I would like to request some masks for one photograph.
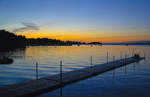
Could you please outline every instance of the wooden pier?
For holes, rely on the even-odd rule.
[[[91,67],[87,67],[82,69],[66,72],[63,73],[50,76],[41,78],[36,80],[33,80],[26,82],[15,84],[3,87],[0,88],[0,97],[28,97],[40,95],[40,94],[45,93],[52,90],[62,87],[68,84],[82,80],[88,78],[102,73],[119,67],[132,63],[137,62],[143,59],[145,59],[145,57],[138,57],[138,59],[136,56],[128,58],[117,60],[116,60],[102,64],[96,65],[91,65]]]

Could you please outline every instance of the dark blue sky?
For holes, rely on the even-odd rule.
[[[0,20],[0,29],[4,28],[11,31],[14,31],[14,29],[20,30],[20,28],[26,27],[27,29],[26,25],[22,25],[25,23],[29,23],[34,25],[35,26],[39,26],[37,27],[41,30],[36,31],[32,31],[34,32],[34,34],[44,33],[48,34],[59,35],[59,34],[63,36],[74,35],[79,36],[80,33],[83,39],[76,39],[79,40],[86,40],[86,36],[82,36],[86,34],[88,34],[87,38],[94,39],[99,39],[110,38],[115,39],[119,37],[132,37],[128,40],[142,40],[146,38],[142,38],[149,35],[150,36],[150,0],[0,0],[0,13],[1,11]],[[19,31],[26,35],[25,31],[32,30],[36,30],[31,28],[23,31]],[[139,38],[141,35],[141,39]],[[107,40],[105,41],[109,41],[111,40]]]

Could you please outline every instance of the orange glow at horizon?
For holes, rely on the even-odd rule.
[[[55,33],[57,32],[53,33],[44,33],[39,32],[35,33],[15,33],[18,35],[23,35],[27,38],[44,38],[55,39],[65,41],[69,40],[71,41],[75,41],[90,42],[105,42],[103,43],[112,42],[121,42],[134,41],[149,40],[150,35],[123,35],[116,33],[117,34],[111,33],[107,34],[103,32],[103,33],[94,34],[92,33],[75,33],[67,32]]]

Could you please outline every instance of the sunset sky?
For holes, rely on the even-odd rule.
[[[19,35],[24,35],[28,38],[36,38],[40,37],[41,38],[45,37],[50,38],[64,40],[82,41],[89,42],[95,41],[104,42],[116,42],[133,41],[150,40],[150,0],[0,0],[0,29],[5,29]]]

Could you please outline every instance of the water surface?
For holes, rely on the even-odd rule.
[[[149,78],[150,72],[149,60],[150,58],[150,51],[149,53],[150,46],[92,46],[94,47],[88,46],[31,46],[24,49],[19,49],[15,51],[5,53],[5,55],[9,55],[10,56],[14,59],[14,63],[10,65],[6,64],[4,65],[0,65],[0,86],[8,85],[20,82],[29,81],[27,80],[35,79],[35,63],[38,62],[39,66],[39,77],[43,77],[48,75],[52,75],[58,73],[59,73],[59,66],[61,59],[63,62],[63,66],[64,64],[63,70],[64,72],[82,68],[86,67],[90,65],[90,58],[92,55],[93,59],[93,64],[100,64],[106,62],[106,56],[108,51],[109,55],[109,60],[111,61],[114,55],[116,59],[123,58],[124,58],[125,54],[129,56],[131,56],[134,52],[139,53],[143,56],[145,51],[147,59],[142,61],[138,63],[134,63],[127,66],[116,69],[88,79],[83,81],[78,82],[67,86],[63,88],[63,97],[78,97],[76,96],[83,97],[127,97],[149,97],[150,95],[148,90],[150,89],[150,76]],[[53,97],[57,97],[61,94],[59,94],[59,89],[54,91],[40,95],[40,97],[47,97],[51,96]]]

